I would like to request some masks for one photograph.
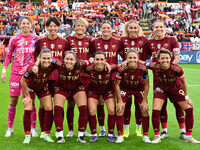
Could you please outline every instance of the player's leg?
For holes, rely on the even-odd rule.
[[[67,113],[66,117],[67,115],[67,121],[69,132],[66,136],[66,137],[70,137],[69,138],[74,136],[74,131],[73,127],[74,115],[75,102],[74,102],[73,98],[68,98]]]
[[[161,110],[160,115],[160,119],[162,128],[161,137],[160,135],[161,139],[167,138],[168,137],[167,126],[168,115],[167,112],[167,101],[166,99]]]
[[[113,143],[114,141],[113,135],[114,131],[115,121],[115,103],[114,94],[113,97],[109,97],[105,98],[105,102],[107,107],[108,113],[108,141]]]
[[[98,101],[99,97],[96,95],[94,96],[89,96],[88,99],[88,105],[89,119],[88,117],[89,121],[90,128],[92,135],[90,142],[92,142],[92,143],[97,141],[98,140],[97,137],[97,132],[96,127],[97,123],[96,116]]]
[[[124,137],[128,137],[129,135],[129,129],[131,114],[131,109],[132,101],[132,97],[131,94],[128,98],[128,99],[125,106],[124,115],[124,131],[123,135]]]
[[[57,93],[54,95],[54,121],[56,128],[56,130],[58,137],[57,143],[63,143],[65,142],[63,134],[63,112],[64,112],[63,108],[67,95],[66,96],[64,90],[63,92]]]
[[[179,125],[180,131],[180,138],[184,140],[186,140],[186,136],[185,125],[185,120],[184,111],[177,103],[173,103],[174,106],[176,110],[176,117]]]
[[[76,93],[73,97],[75,101],[77,104],[79,111],[78,129],[78,136],[77,141],[81,143],[86,143],[86,141],[84,139],[84,133],[86,129],[87,125],[88,118],[87,105],[87,97],[85,91],[80,91]]]
[[[166,98],[161,98],[163,99],[159,98],[155,98],[154,96],[153,105],[152,118],[152,122],[154,131],[155,137],[152,141],[152,143],[157,143],[161,142],[160,133],[160,112]]]
[[[141,126],[142,122],[142,115],[141,110],[139,104],[139,103],[134,100],[135,108],[135,113],[136,127],[136,135],[138,136],[142,136]]]
[[[53,123],[53,108],[52,104],[51,97],[50,95],[45,95],[47,96],[41,96],[43,97],[39,98],[41,103],[44,107],[45,111],[44,126],[45,135],[44,140],[48,142],[54,142],[50,135],[51,128]]]

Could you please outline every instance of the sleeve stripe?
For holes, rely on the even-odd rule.
[[[180,51],[180,49],[178,48],[173,48],[173,52]]]
[[[184,77],[184,73],[182,76],[179,77],[182,78]]]

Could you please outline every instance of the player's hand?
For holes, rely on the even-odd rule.
[[[30,96],[28,96],[24,98],[23,101],[24,108],[26,108],[32,106],[32,98],[31,100]]]
[[[186,99],[186,104],[191,105],[189,106],[193,107],[193,104],[191,100],[190,99]]]
[[[105,65],[105,70],[108,71],[109,74],[111,70],[111,67],[107,62]]]
[[[117,111],[121,112],[121,111],[125,109],[125,103],[124,103],[121,101],[120,100],[117,104]]]
[[[121,65],[124,67],[127,66],[127,60],[123,61]]]
[[[6,73],[2,73],[1,79],[3,83],[6,83]]]
[[[36,74],[38,73],[39,67],[35,65],[32,67],[32,70],[35,75]]]
[[[143,99],[142,103],[141,104],[141,109],[145,111],[148,111],[148,104],[146,99]]]

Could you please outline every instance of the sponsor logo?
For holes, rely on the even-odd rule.
[[[120,95],[124,97],[126,96],[126,92],[124,91],[120,91]]]
[[[180,60],[187,61],[191,62],[190,61],[192,60],[193,56],[194,55],[183,54],[185,55],[180,55]]]
[[[18,87],[19,85],[19,83],[13,82],[12,81],[10,85],[14,87]]]
[[[196,54],[196,59],[197,63],[200,63],[200,52],[199,50]]]
[[[163,93],[165,92],[159,87],[157,87],[154,91],[154,92]]]

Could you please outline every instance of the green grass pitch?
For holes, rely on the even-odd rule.
[[[132,107],[132,114],[130,128],[130,137],[126,139],[124,143],[121,144],[109,143],[106,138],[101,138],[95,143],[91,143],[87,142],[86,144],[76,143],[77,134],[78,112],[77,107],[75,110],[75,119],[74,121],[75,137],[69,139],[65,138],[66,142],[65,144],[49,143],[45,143],[42,139],[38,138],[32,138],[29,145],[22,144],[24,139],[23,120],[23,113],[24,111],[22,103],[22,98],[20,97],[18,103],[16,117],[14,123],[14,129],[15,133],[9,138],[5,138],[4,135],[7,128],[7,114],[9,102],[9,87],[8,87],[10,71],[7,71],[7,81],[6,85],[0,82],[0,136],[0,150],[55,150],[62,149],[72,150],[76,149],[85,150],[91,150],[89,149],[98,150],[98,149],[105,150],[107,149],[112,150],[124,150],[128,149],[130,150],[134,149],[136,150],[143,149],[148,150],[159,149],[166,150],[164,149],[173,150],[196,150],[200,149],[200,144],[191,144],[187,143],[179,138],[179,128],[176,120],[174,106],[168,101],[168,132],[169,136],[168,139],[164,139],[161,143],[153,145],[144,143],[141,137],[136,137],[135,132],[134,104]],[[187,64],[182,66],[184,70],[188,86],[188,91],[189,95],[193,102],[194,106],[194,124],[193,135],[196,139],[200,140],[200,92],[200,65],[191,65]],[[152,75],[150,70],[149,73],[151,78],[150,83],[151,85],[148,98],[150,119],[152,115]],[[150,121],[150,126],[149,135],[152,141],[154,137],[151,121]],[[65,118],[64,123],[64,133],[66,136],[68,129]],[[55,133],[55,126],[53,125],[52,129],[51,134],[54,140],[56,140],[54,135]],[[39,102],[36,98],[36,106],[38,111],[39,106]],[[39,122],[37,122],[37,130],[40,131]],[[0,73],[2,69],[2,63],[0,66]],[[89,142],[89,137],[85,139]],[[66,113],[66,107],[67,103],[66,101],[65,108]],[[97,125],[98,132],[99,134],[99,129]],[[107,123],[107,116],[105,121]],[[89,132],[89,127],[87,129]]]

